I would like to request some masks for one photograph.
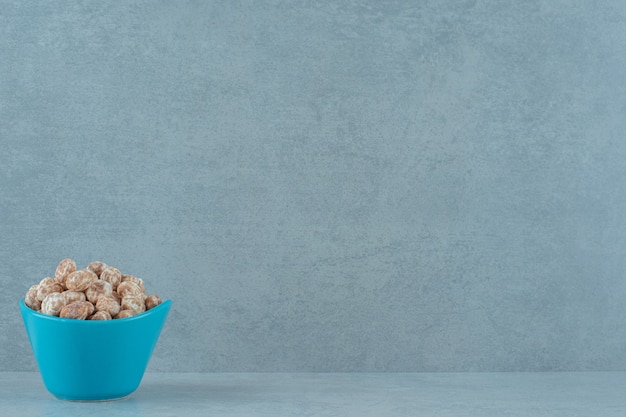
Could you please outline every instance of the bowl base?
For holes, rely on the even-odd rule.
[[[61,401],[72,402],[92,403],[93,402],[106,402],[119,401],[124,400],[129,398],[133,393],[130,393],[120,397],[109,398],[103,399],[73,399],[63,398],[55,396],[55,398]]]

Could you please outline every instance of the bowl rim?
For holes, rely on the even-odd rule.
[[[157,314],[159,311],[167,306],[171,306],[173,300],[169,299],[165,300],[157,306],[151,309],[134,316],[120,319],[102,320],[80,320],[47,315],[36,311],[27,306],[24,301],[24,298],[21,298],[19,304],[22,311],[28,311],[28,313],[40,319],[49,320],[60,323],[71,323],[77,325],[101,326],[116,325],[113,323],[128,323],[136,320],[140,320],[154,314]]]

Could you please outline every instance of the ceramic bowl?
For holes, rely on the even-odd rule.
[[[49,392],[59,399],[83,401],[99,401],[119,399],[128,396],[138,388],[170,309],[172,301],[168,300],[146,312],[129,318],[110,320],[83,320],[67,319],[41,314],[27,307],[22,299],[20,303],[20,309],[33,352],[44,383]]]

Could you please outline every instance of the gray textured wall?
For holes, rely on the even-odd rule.
[[[438,1],[294,2],[1,1],[0,12],[0,276],[3,288],[0,306],[0,370],[36,370],[16,304],[29,285],[52,273],[59,260],[70,255],[81,265],[99,259],[145,279],[153,291],[176,302],[149,369],[161,371],[386,371],[626,369],[626,2],[563,1]]]

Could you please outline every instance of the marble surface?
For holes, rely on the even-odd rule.
[[[97,259],[145,279],[149,290],[175,302],[150,365],[153,372],[312,372],[561,371],[626,370],[626,237],[626,139],[626,1],[341,0],[178,1],[130,0],[68,1],[0,0],[0,283],[0,371],[36,371],[16,304],[32,284],[53,273],[59,260],[72,256],[80,266]]]
[[[46,391],[38,373],[28,372],[2,372],[0,376],[0,407],[4,415],[61,417],[78,416],[163,416],[184,415],[189,417],[210,415],[233,416],[412,416],[420,415],[453,417],[462,416],[482,417],[497,416],[596,416],[623,416],[626,412],[626,372],[550,373],[150,373],[146,375],[139,389],[126,399],[109,402],[70,402],[57,400]]]

